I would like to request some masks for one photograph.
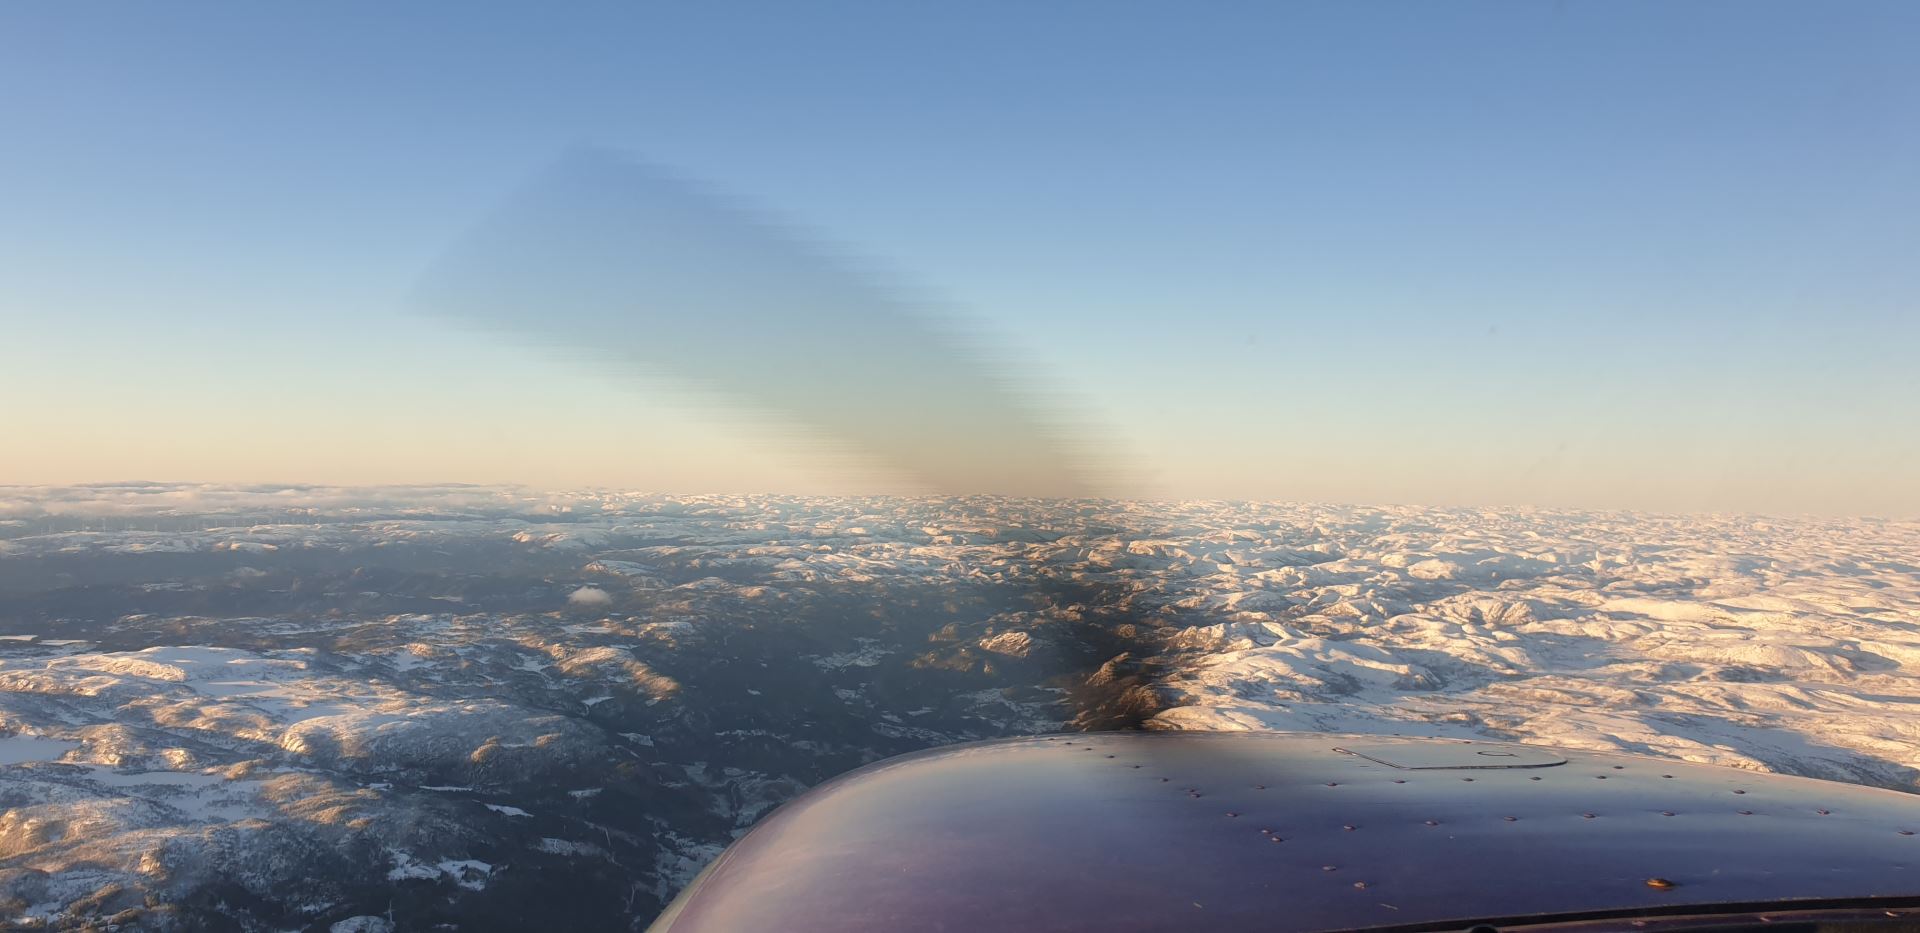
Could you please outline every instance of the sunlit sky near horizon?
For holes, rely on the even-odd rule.
[[[1099,429],[1121,495],[1920,516],[1920,5],[1905,3],[1086,4],[167,5],[14,3],[0,10],[0,485],[133,479],[320,483],[495,482],[680,491],[897,492],[775,415],[740,412],[670,380],[643,380],[408,311],[408,297],[426,268],[526,179],[582,143],[632,152],[769,210],[885,268],[976,330],[1035,395]]]

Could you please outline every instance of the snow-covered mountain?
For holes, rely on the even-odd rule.
[[[113,920],[155,928],[330,929],[642,926],[718,850],[772,807],[834,774],[892,754],[956,741],[1067,728],[1316,729],[1478,736],[1610,749],[1916,789],[1920,780],[1920,523],[1221,503],[545,494],[482,487],[278,488],[143,485],[0,490],[0,916],[26,926],[73,927]]]

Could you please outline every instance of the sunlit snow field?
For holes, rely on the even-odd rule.
[[[157,909],[181,918],[244,889],[255,927],[360,917],[404,892],[398,911],[422,923],[506,917],[537,869],[564,868],[582,879],[568,905],[580,922],[643,921],[724,844],[782,800],[849,767],[928,745],[1069,727],[1323,730],[1516,739],[1920,789],[1920,522],[1235,503],[657,496],[452,487],[356,490],[137,485],[0,491],[0,905],[51,921]],[[300,853],[267,866],[260,849]]]
[[[1248,564],[1222,563],[1205,574],[1211,604],[1252,609],[1223,624],[1190,630],[1173,641],[1197,652],[1168,683],[1176,706],[1154,721],[1173,728],[1392,731],[1514,738],[1573,747],[1608,749],[1913,789],[1920,761],[1920,526],[1910,523],[1528,513],[1281,509],[1282,518],[1244,551]],[[1274,551],[1329,530],[1325,560],[1288,566]]]

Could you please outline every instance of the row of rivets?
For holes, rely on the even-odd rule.
[[[1198,799],[1204,796],[1197,788],[1187,788],[1187,793],[1191,798]],[[1819,815],[1831,815],[1831,810],[1824,808],[1817,808],[1814,812]],[[1661,810],[1660,815],[1668,817],[1676,816],[1676,812],[1669,810]],[[1597,814],[1586,812],[1581,815],[1586,819],[1597,819]],[[1745,809],[1735,811],[1740,815],[1754,815],[1753,811]],[[1900,830],[1898,834],[1907,836],[1916,835],[1912,830]],[[1505,816],[1501,819],[1506,822],[1516,822],[1518,818],[1513,816]],[[1748,792],[1744,789],[1732,789],[1732,794],[1744,795]],[[1267,790],[1267,784],[1252,785],[1255,790]],[[1439,821],[1429,820],[1424,823],[1429,826],[1439,826]],[[1358,828],[1350,824],[1342,827],[1347,831],[1353,831]],[[1406,779],[1393,779],[1393,783],[1400,784],[1408,783]],[[1327,782],[1327,786],[1332,787],[1340,786],[1340,782]],[[1225,814],[1229,817],[1240,816],[1237,812],[1230,811]],[[1535,781],[1544,780],[1539,776],[1530,776],[1528,780]],[[1163,783],[1171,781],[1169,777],[1160,777],[1159,781]],[[1475,778],[1465,777],[1462,781],[1473,782]],[[1624,770],[1624,766],[1615,765],[1614,770]],[[1596,779],[1605,779],[1607,775],[1595,775]],[[1673,778],[1671,774],[1663,774],[1662,778]],[[1133,763],[1132,768],[1139,769],[1141,765]],[[1116,755],[1106,755],[1111,760]],[[1069,741],[1067,747],[1073,746]],[[1090,746],[1084,750],[1092,750]],[[1273,841],[1281,841],[1276,837]]]

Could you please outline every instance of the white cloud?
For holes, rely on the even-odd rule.
[[[573,606],[588,607],[603,607],[612,604],[612,597],[605,590],[592,586],[584,586],[571,593],[568,597],[568,603]]]

